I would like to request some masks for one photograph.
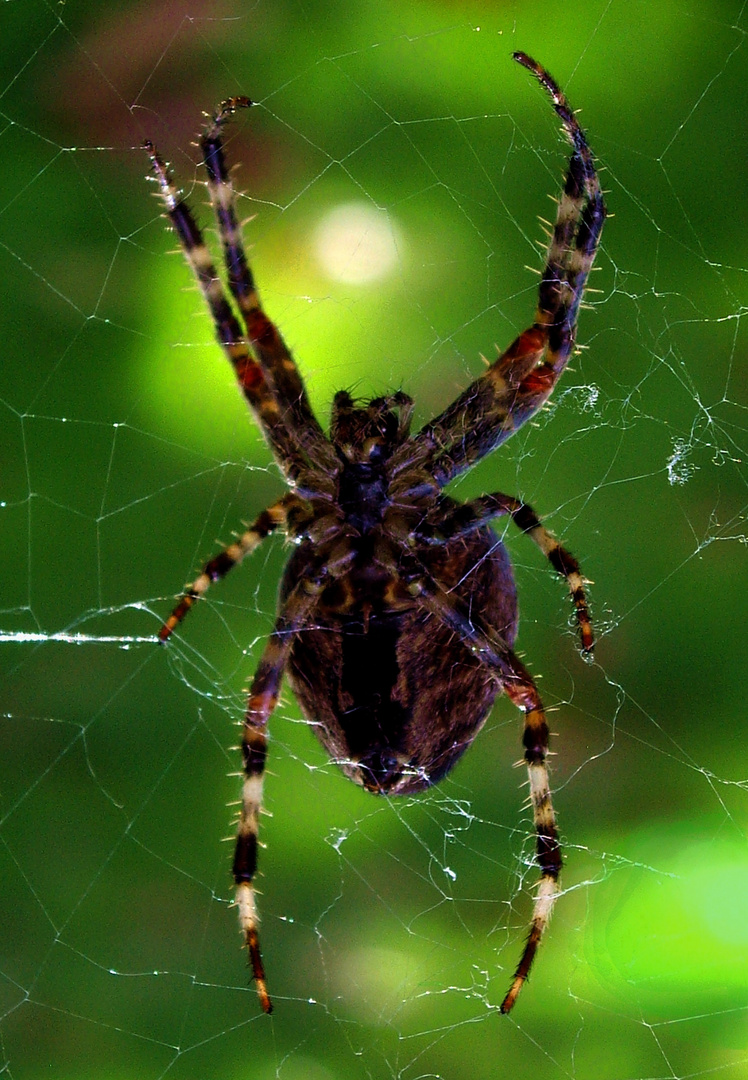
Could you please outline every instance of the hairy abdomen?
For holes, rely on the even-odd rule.
[[[404,794],[422,790],[445,775],[475,737],[502,685],[440,620],[415,603],[400,601],[395,608],[384,598],[392,579],[385,574],[364,589],[355,569],[323,595],[308,628],[298,635],[286,670],[302,711],[329,754],[350,778],[377,793]],[[512,645],[516,636],[517,618],[516,592],[506,550],[487,528],[439,547],[419,551],[419,557],[448,592],[452,591]],[[291,557],[280,593],[287,596],[308,559],[304,544]],[[353,607],[346,599],[356,597]]]

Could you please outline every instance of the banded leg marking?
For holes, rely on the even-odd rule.
[[[550,788],[547,761],[549,733],[540,698],[530,675],[525,671],[524,682],[504,685],[507,695],[525,714],[525,723],[523,735],[536,839],[536,859],[541,875],[537,888],[528,936],[510,987],[500,1007],[500,1011],[505,1014],[511,1010],[528,976],[559,892],[558,881],[562,865],[562,860]]]
[[[536,544],[556,572],[566,579],[575,611],[583,653],[588,654],[594,650],[594,636],[585,589],[586,581],[582,574],[578,561],[553,535],[542,523],[532,507],[511,496],[499,492],[481,496],[467,503],[455,505],[446,515],[434,520],[434,532],[428,535],[422,528],[419,534],[425,542],[440,542],[442,538],[451,539],[466,535],[500,516],[509,515],[520,530]]]
[[[253,524],[231,544],[205,564],[200,574],[187,589],[172,612],[159,631],[159,640],[165,642],[191,609],[197,600],[204,596],[211,584],[224,578],[232,568],[238,565],[259,546],[259,544],[280,526],[285,526],[290,509],[302,503],[294,494],[290,493],[271,506],[262,511]]]
[[[354,551],[343,551],[337,560],[333,556],[328,565],[314,565],[289,594],[277,618],[274,630],[267,642],[251,685],[243,728],[242,747],[244,778],[233,866],[239,922],[262,1009],[267,1013],[272,1012],[272,1003],[268,993],[259,940],[259,918],[253,881],[256,873],[260,810],[262,806],[263,781],[267,749],[267,722],[277,703],[283,674],[297,634],[306,625],[321,592],[330,579],[339,576],[354,558]]]
[[[207,175],[207,184],[222,243],[230,290],[242,315],[250,342],[264,373],[279,395],[282,405],[292,413],[294,429],[303,431],[305,448],[317,465],[335,465],[335,457],[308,400],[305,388],[297,367],[277,328],[264,312],[244,247],[241,230],[236,215],[234,188],[225,161],[222,139],[224,125],[238,108],[249,107],[253,104],[247,97],[234,97],[222,103],[201,138],[201,147]]]
[[[527,765],[536,838],[536,858],[541,875],[536,894],[528,937],[510,988],[500,1007],[501,1013],[509,1013],[527,978],[558,894],[558,881],[562,862],[548,776],[547,759],[549,733],[540,696],[530,673],[508,646],[477,614],[471,612],[451,594],[447,593],[425,572],[411,582],[411,591],[424,605],[457,633],[468,647],[496,672],[503,689],[525,716],[523,737],[524,755]]]
[[[564,94],[550,74],[524,52],[515,52],[512,57],[533,74],[547,92],[573,149],[548,250],[546,266],[541,281],[535,325],[548,327],[548,354],[545,362],[558,377],[566,363],[572,347],[574,330],[585,284],[594,259],[605,218],[605,207],[592,155],[585,136]]]
[[[409,448],[393,456],[392,469],[397,472],[406,453],[422,459],[442,487],[498,446],[545,404],[567,363],[574,346],[577,318],[584,288],[596,254],[605,219],[606,211],[592,156],[584,134],[566,98],[551,76],[525,53],[516,52],[513,59],[529,70],[544,87],[571,143],[572,151],[542,274],[534,323],[444,411],[421,429]]]
[[[182,199],[164,162],[151,141],[145,141],[144,146],[149,155],[165,208],[179,239],[184,255],[194,274],[214,322],[217,338],[233,367],[242,390],[285,475],[290,479],[297,479],[306,466],[306,460],[293,433],[286,425],[272,390],[260,366],[250,353],[241,328],[228,300],[201,232],[187,203]]]

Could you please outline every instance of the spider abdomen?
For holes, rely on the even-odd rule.
[[[296,637],[286,671],[302,711],[331,757],[352,780],[379,794],[406,794],[425,789],[445,775],[475,738],[502,686],[498,678],[446,626],[414,600],[391,599],[396,592],[394,577],[384,572],[373,578],[367,561],[363,579],[356,565],[328,592],[323,593],[307,628]],[[516,635],[517,617],[516,591],[507,552],[489,529],[483,529],[420,554],[421,561],[469,607],[480,610],[511,648]],[[306,564],[308,555],[303,544],[294,554],[285,573],[280,596],[288,595]]]

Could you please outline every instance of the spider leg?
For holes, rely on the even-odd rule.
[[[329,581],[343,574],[355,555],[353,549],[344,543],[340,551],[332,553],[330,558],[313,563],[295,585],[283,604],[252,681],[243,728],[242,747],[244,779],[233,866],[239,922],[261,1005],[266,1014],[272,1011],[259,944],[258,917],[253,881],[256,872],[259,823],[267,746],[267,722],[277,703],[281,681],[297,634],[307,624],[322,591]]]
[[[181,197],[164,162],[151,141],[145,141],[144,147],[150,156],[153,170],[165,208],[212,316],[218,340],[233,366],[240,386],[285,475],[291,480],[297,480],[308,468],[305,456],[297,438],[287,426],[275,394],[261,367],[251,355],[239,324],[227,299],[201,232],[189,207]]]
[[[261,512],[253,524],[222,551],[205,564],[200,574],[186,590],[159,632],[159,639],[164,643],[182,621],[198,599],[204,596],[211,584],[224,578],[232,568],[240,563],[258,547],[260,543],[279,527],[286,525],[289,514],[292,510],[304,510],[304,504],[295,494],[289,493]]]
[[[528,936],[510,988],[500,1007],[501,1013],[508,1013],[512,1008],[528,976],[559,891],[558,881],[562,865],[562,859],[551,794],[547,763],[549,732],[541,699],[531,675],[501,637],[477,614],[468,610],[454,595],[447,593],[426,570],[409,577],[409,590],[424,606],[458,634],[464,644],[496,673],[502,688],[524,715],[523,747],[528,774],[536,840],[536,859],[540,873]]]
[[[222,103],[201,138],[201,147],[207,175],[207,185],[222,242],[229,287],[243,318],[249,341],[265,376],[276,391],[282,408],[290,413],[292,428],[304,434],[299,440],[316,464],[329,468],[336,464],[334,454],[312,410],[298,369],[276,326],[270,321],[263,310],[244,248],[235,208],[235,194],[225,160],[222,141],[223,125],[238,108],[252,106],[252,102],[246,97],[234,97]]]
[[[566,578],[575,610],[583,652],[589,654],[594,648],[594,637],[585,590],[585,581],[576,558],[545,528],[535,512],[530,506],[511,496],[499,492],[481,496],[467,503],[447,505],[446,512],[442,514],[442,503],[439,504],[439,514],[435,521],[435,531],[429,536],[424,534],[423,528],[419,528],[419,538],[427,542],[438,543],[464,536],[485,525],[494,518],[510,514],[515,524],[539,547],[555,571]]]
[[[256,871],[259,822],[267,747],[266,727],[268,719],[277,702],[281,679],[293,645],[295,635],[303,626],[316,602],[321,586],[302,580],[291,594],[278,617],[274,630],[266,645],[251,685],[243,728],[242,749],[244,780],[233,867],[239,921],[262,1008],[267,1014],[273,1010],[268,993],[259,944],[258,919],[253,882]]]
[[[536,838],[536,860],[541,872],[534,903],[529,933],[509,990],[501,1004],[500,1011],[505,1014],[511,1010],[528,976],[544,932],[549,922],[559,890],[558,881],[562,865],[561,852],[551,794],[547,762],[549,732],[541,700],[533,680],[524,667],[518,663],[518,681],[503,684],[504,690],[513,702],[524,714],[523,746],[528,775]]]
[[[515,53],[513,58],[531,71],[546,89],[573,148],[542,275],[534,323],[441,414],[418,432],[410,448],[402,448],[392,460],[393,473],[406,466],[408,455],[428,465],[441,487],[496,447],[542,407],[553,390],[566,365],[574,347],[578,310],[599,243],[606,211],[592,156],[583,132],[563,93],[548,73],[523,53]]]

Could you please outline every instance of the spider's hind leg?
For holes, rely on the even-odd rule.
[[[527,978],[559,892],[558,880],[562,865],[561,853],[550,788],[547,761],[549,732],[542,704],[534,682],[524,668],[522,681],[504,683],[504,690],[513,702],[524,714],[523,744],[525,749],[524,756],[527,766],[536,838],[536,859],[541,875],[537,887],[529,933],[511,985],[500,1007],[500,1011],[505,1014],[511,1010]]]
[[[258,928],[259,922],[254,885],[256,871],[260,813],[262,806],[263,783],[267,750],[267,722],[277,703],[282,676],[287,664],[296,634],[303,626],[316,601],[321,585],[310,578],[301,580],[288,598],[279,615],[273,632],[267,642],[250,688],[242,735],[243,780],[241,804],[233,864],[233,873],[240,927],[261,1006],[267,1014],[272,1011],[260,949]]]
[[[503,638],[474,610],[470,609],[452,593],[448,593],[424,568],[414,572],[409,583],[411,592],[426,608],[459,636],[466,647],[494,672],[504,692],[524,715],[523,747],[528,774],[536,840],[536,860],[540,873],[528,936],[510,988],[499,1008],[503,1014],[512,1009],[529,973],[559,892],[558,879],[563,865],[551,794],[547,763],[549,732],[541,699],[531,675]]]
[[[244,776],[233,866],[240,926],[261,1005],[266,1014],[273,1010],[267,988],[259,941],[259,918],[256,903],[254,881],[257,868],[258,835],[267,747],[267,722],[277,703],[282,679],[297,635],[308,623],[324,586],[343,573],[354,557],[356,549],[344,544],[335,556],[309,563],[282,604],[273,632],[267,642],[250,687],[242,737],[243,772]]]

